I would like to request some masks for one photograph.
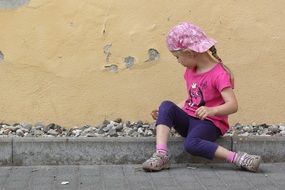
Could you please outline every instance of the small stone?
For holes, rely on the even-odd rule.
[[[65,181],[61,182],[61,185],[65,185],[69,184],[69,181]]]
[[[38,137],[43,135],[45,133],[41,130],[34,130],[33,133],[34,136]]]
[[[144,133],[144,129],[142,128],[138,128],[138,133],[143,134]]]
[[[267,129],[273,133],[277,133],[279,129],[278,125],[272,125]]]
[[[108,134],[112,137],[117,137],[118,135],[115,129],[113,128],[109,130]]]
[[[281,131],[285,131],[285,126],[281,125],[280,124],[279,128]]]
[[[122,119],[120,118],[118,118],[114,120],[114,122],[119,123],[123,122],[122,121]]]
[[[48,137],[46,138],[56,137],[53,135],[49,135],[45,134],[41,137]]]
[[[50,129],[47,133],[48,135],[57,136],[58,134],[58,132],[56,130],[52,129]]]
[[[13,132],[17,132],[15,131],[21,127],[18,125],[14,126],[4,126],[4,128],[9,130]]]
[[[285,136],[285,131],[281,131],[280,134],[283,136]]]
[[[104,120],[103,123],[103,125],[108,126],[106,125],[110,124],[110,121],[106,120]]]
[[[20,129],[19,128],[16,132],[17,135],[23,137],[24,136],[24,132]]]
[[[272,135],[264,134],[264,133],[259,136],[270,136]]]
[[[128,129],[131,125],[131,122],[130,121],[126,121],[124,125],[126,125],[123,127],[128,127]]]
[[[249,136],[249,133],[247,132],[240,134],[240,136]]]
[[[74,136],[77,137],[81,135],[82,130],[78,129],[74,130],[73,129],[72,134],[76,135]]]
[[[138,126],[143,126],[144,122],[143,124],[143,121],[139,120],[137,123]]]
[[[68,129],[65,133],[66,133],[66,137],[67,135],[68,137],[72,135],[72,131],[74,131],[72,129]]]
[[[258,130],[257,133],[259,135],[263,134],[263,130]]]
[[[9,135],[12,131],[11,129],[7,128],[3,130],[3,134],[5,135]]]
[[[43,130],[46,134],[50,129],[54,129],[54,125],[56,124],[52,123],[51,124],[47,124],[49,125],[43,127]]]
[[[149,128],[154,130],[156,127],[156,122],[154,122],[150,124]]]
[[[124,124],[120,123],[116,126],[115,125],[115,129],[118,133],[119,132],[123,130],[123,125]]]
[[[84,129],[84,131],[82,132],[87,133],[91,133],[95,130],[91,127],[89,128]]]
[[[252,132],[257,133],[259,129],[259,127],[258,126],[254,126]]]
[[[84,130],[91,128],[91,126],[87,125],[85,125],[79,129]]]
[[[134,137],[139,137],[140,136],[138,132],[134,131],[131,136]]]
[[[148,124],[143,124],[142,127],[145,128],[149,128],[150,125]]]
[[[131,129],[127,132],[128,136],[132,136],[135,131],[136,133],[136,130],[135,129]]]
[[[24,137],[32,137],[34,136],[30,133],[24,133]]]
[[[111,123],[109,124],[105,127],[103,129],[104,132],[108,132],[112,127],[113,129],[113,124]]]
[[[97,137],[99,135],[93,134],[89,134],[91,133],[84,135],[87,137]]]
[[[34,125],[30,124],[23,123],[21,124],[22,128],[30,130],[31,130],[33,126]]]
[[[252,126],[248,125],[246,126],[242,129],[246,132],[252,132],[253,128]]]
[[[264,128],[264,129],[269,127],[267,124],[263,123],[263,124],[258,125],[263,128]]]
[[[234,126],[235,129],[240,130],[244,127],[239,123],[236,123]]]
[[[100,128],[97,133],[100,134],[104,134],[106,132],[102,129],[104,128]]]
[[[38,124],[37,122],[34,126],[35,129],[40,130],[44,130],[42,129],[46,126],[42,123],[40,121]]]
[[[146,136],[153,136],[153,132],[150,130],[146,130],[144,134]]]

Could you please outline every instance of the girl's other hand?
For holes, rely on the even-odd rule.
[[[155,120],[157,120],[158,116],[158,110],[153,110],[151,113],[152,118]]]
[[[203,120],[207,117],[210,116],[214,116],[215,114],[215,109],[210,107],[202,106],[198,108],[195,113],[198,118],[202,120]]]

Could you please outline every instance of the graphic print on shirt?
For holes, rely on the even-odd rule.
[[[205,104],[205,103],[202,91],[201,90],[197,84],[198,83],[194,83],[191,86],[190,90],[189,88],[189,98],[186,102],[186,104],[190,107],[197,107],[197,108],[201,106],[204,106]]]

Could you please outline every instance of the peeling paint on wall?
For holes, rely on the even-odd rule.
[[[105,58],[107,65],[109,63],[109,59],[111,55],[110,48],[111,50],[112,44],[108,44],[106,45],[105,45],[103,49],[104,51],[104,53],[106,57],[106,60]]]
[[[0,51],[0,63],[2,63],[4,59],[4,53],[3,55],[2,51]]]
[[[105,71],[116,72],[118,72],[118,66],[114,64],[110,65],[106,65],[105,67]]]
[[[10,9],[17,8],[26,4],[31,0],[0,0],[0,9]]]
[[[148,61],[152,61],[159,60],[160,56],[160,53],[155,49],[152,48],[148,50],[148,55],[149,57],[147,61],[146,59],[146,63]]]
[[[135,58],[131,56],[127,56],[129,57],[124,58],[124,63],[126,68],[130,68],[134,65],[135,61]]]

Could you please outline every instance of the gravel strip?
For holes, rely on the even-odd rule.
[[[0,123],[0,137],[154,137],[156,133],[155,128],[155,122],[150,123],[150,122],[137,121],[137,122],[124,121],[120,118],[113,121],[104,120],[101,124],[95,126],[91,125],[86,125],[79,127],[66,128],[54,123],[46,125],[42,123],[28,124],[20,123],[16,123],[11,125],[6,123]],[[243,125],[237,122],[224,136],[285,136],[285,125],[283,124],[276,125],[260,124]],[[170,136],[175,137],[181,136],[172,129],[170,135]]]

